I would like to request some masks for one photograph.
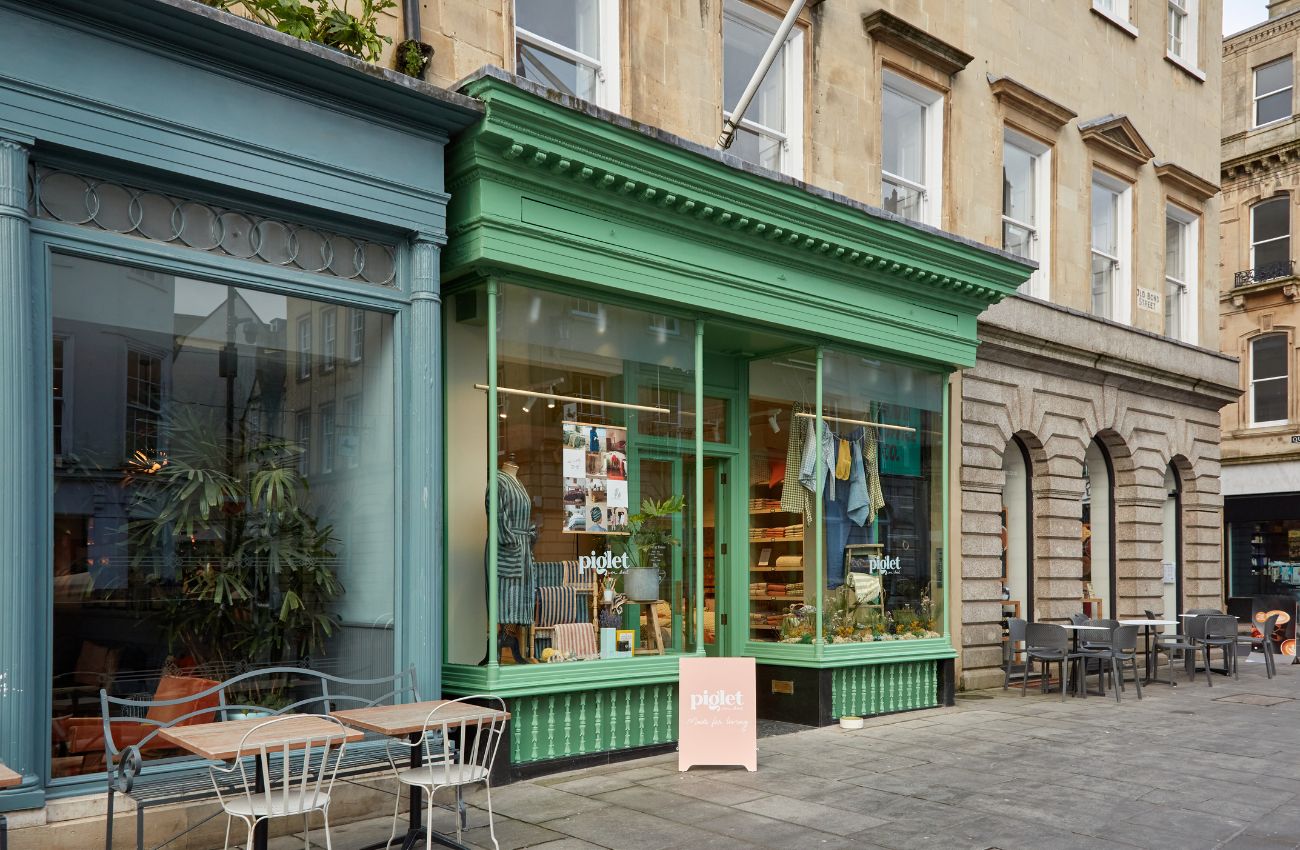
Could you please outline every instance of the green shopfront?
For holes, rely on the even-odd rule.
[[[502,695],[512,710],[510,758],[515,773],[541,771],[568,761],[671,745],[676,737],[677,666],[684,654],[756,657],[760,717],[810,724],[942,704],[951,692],[952,644],[947,560],[950,373],[975,361],[977,314],[1016,289],[1032,269],[999,252],[856,205],[488,69],[461,89],[484,102],[487,117],[448,147],[449,239],[442,266],[445,470],[444,691]]]

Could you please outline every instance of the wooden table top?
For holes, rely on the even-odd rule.
[[[171,727],[158,731],[158,737],[176,746],[211,760],[229,760],[235,758],[243,741],[247,747],[255,747],[264,744],[276,744],[289,740],[315,737],[319,739],[339,731],[339,726],[317,715],[287,715],[290,719],[274,724],[264,732],[251,736],[244,742],[244,735],[274,717],[265,717]],[[354,729],[344,729],[345,740],[350,743],[362,740],[365,734]]]
[[[447,709],[439,711],[433,721],[444,725],[464,721],[471,724],[497,718],[508,720],[510,713],[477,705],[441,700],[432,700],[413,703],[369,707],[336,711],[332,715],[348,725],[390,736],[399,736],[422,732],[431,711],[447,704]]]
[[[22,783],[22,776],[18,773],[7,767],[2,763],[0,763],[0,788],[5,788],[17,786]]]

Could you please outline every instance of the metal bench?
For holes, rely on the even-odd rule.
[[[106,850],[112,850],[115,795],[119,792],[136,803],[136,850],[143,850],[146,808],[215,798],[215,790],[205,762],[190,756],[149,759],[146,768],[145,751],[164,745],[156,739],[160,730],[184,724],[224,721],[246,713],[269,717],[289,713],[330,713],[334,710],[419,700],[414,667],[387,677],[364,679],[346,678],[306,668],[278,667],[249,671],[202,690],[171,699],[143,699],[110,696],[105,689],[100,691],[107,783]],[[355,783],[358,777],[390,768],[380,736],[367,733],[367,740],[347,748],[337,778]],[[295,701],[275,710],[238,701],[242,695],[260,690],[260,680],[278,680],[288,684]],[[215,813],[156,846],[163,847],[219,814]],[[361,695],[357,692],[384,690],[379,696]],[[150,713],[169,715],[166,720],[150,719]],[[366,746],[371,738],[376,745]]]

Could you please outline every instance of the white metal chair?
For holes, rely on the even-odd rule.
[[[252,850],[255,830],[260,821],[297,815],[304,816],[304,846],[310,848],[310,815],[317,810],[323,814],[326,849],[331,850],[328,816],[331,789],[346,745],[347,728],[337,719],[321,715],[313,715],[335,727],[328,732],[296,736],[288,725],[282,738],[268,733],[268,728],[300,720],[306,715],[287,715],[270,719],[248,731],[241,740],[234,763],[228,766],[211,766],[209,770],[218,797],[227,816],[227,829],[223,848],[228,848],[233,818],[239,818],[248,827],[247,849]],[[237,775],[238,781],[232,786],[229,780]]]
[[[441,788],[456,788],[456,839],[460,843],[464,824],[463,817],[462,788],[480,783],[485,786],[489,830],[494,847],[500,850],[495,834],[491,798],[490,777],[507,718],[504,700],[498,697],[475,695],[447,701],[428,713],[421,733],[415,740],[408,742],[392,739],[388,748],[389,761],[399,782],[399,791],[394,809],[393,827],[388,844],[392,845],[398,830],[402,785],[420,787],[424,792],[426,840],[426,850],[432,850],[433,844],[431,820],[434,806],[433,796]],[[423,764],[400,765],[393,755],[394,747],[403,747],[410,751],[420,748],[416,755],[423,755]],[[465,717],[465,707],[481,705],[496,711],[491,717]]]

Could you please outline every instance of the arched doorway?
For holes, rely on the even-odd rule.
[[[1171,463],[1166,469],[1164,479],[1165,499],[1163,511],[1162,590],[1163,609],[1161,614],[1167,619],[1172,619],[1182,612],[1183,587],[1182,488],[1181,479],[1176,468]]]
[[[1087,583],[1084,596],[1102,600],[1103,617],[1114,618],[1118,616],[1116,582],[1114,489],[1115,485],[1114,467],[1109,452],[1099,440],[1093,439],[1087,448],[1083,470],[1084,492],[1082,511],[1083,545],[1083,581]]]
[[[1013,437],[1008,443],[1002,456],[1005,479],[1002,496],[1002,576],[1004,601],[1019,602],[1020,616],[1030,621],[1034,620],[1033,567],[1033,510],[1031,464],[1028,449],[1019,438]]]

